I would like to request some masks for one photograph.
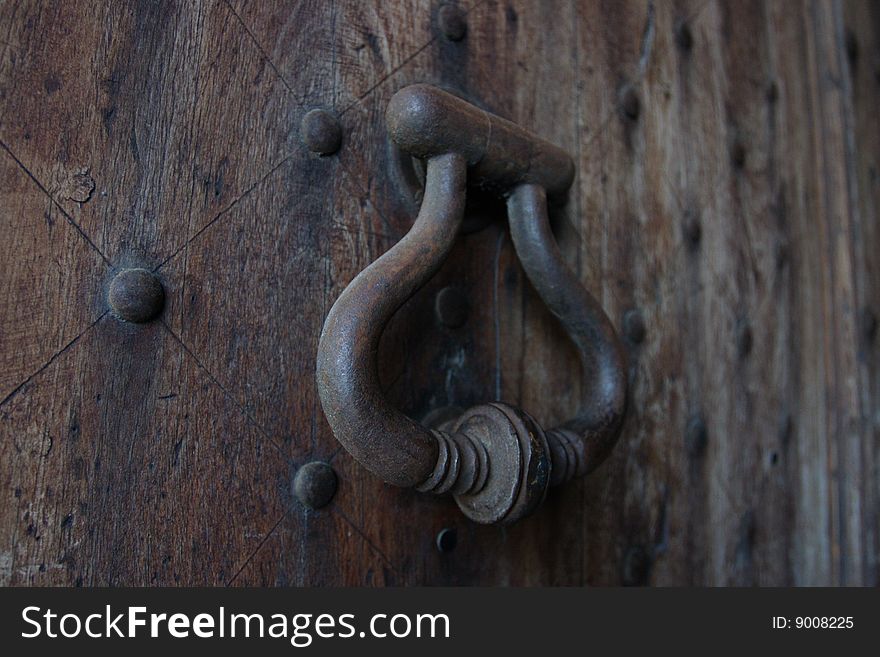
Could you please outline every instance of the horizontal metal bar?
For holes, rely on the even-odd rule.
[[[424,159],[450,152],[463,154],[468,164],[468,184],[506,196],[517,186],[525,183],[539,185],[551,195],[565,194],[574,179],[574,162],[565,151],[515,124],[436,87],[425,84],[416,84],[401,89],[390,100],[386,113],[386,122],[389,133],[395,144],[410,155]]]

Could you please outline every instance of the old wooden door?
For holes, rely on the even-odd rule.
[[[5,0],[0,4],[0,219],[3,231],[0,336],[0,583],[41,585],[794,584],[878,584],[879,353],[877,348],[880,124],[880,7],[870,2],[761,3],[704,1],[474,0],[459,3],[466,26],[438,19],[440,4],[427,0],[100,2]],[[555,491],[537,515],[508,529],[473,525],[450,501],[385,486],[356,464],[332,436],[315,393],[315,352],[324,316],[352,277],[405,234],[417,209],[417,190],[384,133],[384,108],[394,91],[415,81],[444,85],[570,150],[578,172],[567,206],[553,213],[560,248],[625,336],[630,361],[631,399],[625,430],[612,458],[589,478]],[[439,407],[506,399],[553,423],[573,411],[582,380],[571,345],[530,287],[513,253],[503,213],[489,207],[484,228],[464,234],[442,272],[403,309],[386,334],[381,353],[384,380],[398,405],[417,417]],[[145,266],[161,279],[167,301],[159,319],[143,324],[123,323],[108,310],[107,288],[116,271]],[[339,490],[329,506],[309,512],[292,495],[291,480],[299,467],[314,459],[332,464]],[[316,156],[301,141],[300,120],[316,106],[339,116],[343,144],[335,155]],[[466,302],[467,314],[448,325],[436,319],[434,296],[448,286]],[[455,548],[437,549],[437,533],[455,530]]]

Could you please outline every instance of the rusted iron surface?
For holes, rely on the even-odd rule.
[[[301,137],[305,145],[314,153],[321,155],[330,155],[338,151],[342,142],[342,130],[338,118],[328,111],[323,109],[312,109],[304,115],[300,125]]]
[[[588,473],[604,460],[617,439],[626,405],[625,355],[612,324],[596,300],[586,291],[564,262],[552,234],[547,215],[547,191],[564,194],[573,179],[573,162],[563,150],[450,94],[425,84],[403,88],[391,99],[386,116],[391,137],[405,153],[428,160],[424,198],[415,225],[400,242],[352,280],[329,313],[320,339],[317,368],[319,392],[326,416],[337,438],[356,459],[386,482],[434,493],[451,492],[467,517],[483,524],[514,522],[532,513],[545,498],[548,487]],[[388,320],[439,268],[452,246],[463,220],[466,184],[505,195],[515,249],[532,284],[578,348],[589,381],[579,414],[569,422],[548,431],[526,412],[501,402],[477,405],[456,417],[426,428],[390,405],[379,384],[377,356],[379,340]]]
[[[466,162],[460,154],[435,156],[428,164],[424,199],[417,219],[408,234],[390,250],[364,270],[349,284],[328,314],[319,344],[317,367],[318,389],[325,414],[337,438],[355,458],[383,480],[396,485],[410,487],[424,483],[434,470],[439,449],[437,440],[431,432],[393,407],[382,392],[378,379],[377,358],[379,339],[389,319],[439,268],[453,244],[462,220],[465,194]]]
[[[338,483],[336,475],[333,469],[329,464],[318,461],[313,461],[303,465],[296,473],[293,483],[293,492],[297,499],[305,506],[311,509],[320,509],[327,505],[333,498],[336,492]]]
[[[151,320],[158,316],[164,306],[165,296],[163,286],[155,274],[143,268],[129,268],[118,272],[111,282],[108,293],[108,302],[114,315],[122,320],[135,323],[143,323]]]
[[[553,484],[562,483],[573,476],[581,476],[591,471],[606,458],[618,437],[627,402],[626,358],[616,331],[599,303],[582,285],[565,263],[550,229],[544,190],[536,185],[521,185],[508,197],[508,211],[511,234],[517,254],[531,282],[549,309],[559,320],[578,349],[586,377],[586,390],[578,416],[548,433],[554,460]],[[571,461],[572,449],[576,460]]]
[[[507,195],[517,184],[528,183],[542,185],[551,196],[565,193],[573,181],[574,167],[571,157],[562,149],[530,133],[516,124],[491,114],[464,100],[430,85],[415,84],[398,91],[391,99],[386,111],[386,121],[391,139],[403,150],[413,156],[426,159],[442,153],[455,152],[464,156],[468,164],[468,185]]]

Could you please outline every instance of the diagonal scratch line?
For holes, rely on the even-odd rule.
[[[342,445],[339,445],[327,459],[327,464],[332,464],[333,461],[336,457],[342,450],[343,449]]]
[[[230,587],[243,571],[246,566],[250,563],[263,546],[274,533],[283,521],[286,519],[291,510],[287,509],[260,542],[252,552],[245,560],[230,580],[226,581],[225,587]]]
[[[402,237],[396,231],[386,215],[370,199],[370,194],[351,173],[346,164],[343,160],[339,160],[339,165],[345,175],[343,178],[343,184],[347,183],[353,186],[358,194],[367,200],[371,208],[379,217],[383,225],[391,234],[385,234],[372,231],[366,231],[371,235],[385,237],[394,241],[399,241]]]
[[[282,166],[291,159],[292,155],[288,155],[283,159],[261,178],[256,181],[206,224],[190,237],[158,265],[153,270],[154,272],[159,270],[219,220],[223,216],[233,209],[236,205],[244,199]]]
[[[0,139],[0,145],[22,170],[58,209],[70,224],[101,258],[109,266],[113,266],[110,261],[72,217],[60,204],[40,181],[36,177],[9,148],[5,142]]]
[[[205,373],[218,388],[232,401],[239,410],[247,419],[262,435],[265,439],[275,446],[284,458],[290,463],[290,459],[283,448],[270,435],[252,416],[245,408],[222,384],[201,361],[195,354],[183,341],[168,325],[163,319],[161,323],[171,336]]]
[[[260,53],[287,89],[295,98],[300,107],[305,107],[305,98],[299,96],[279,69],[246,23],[231,5],[230,0],[222,0],[241,25]],[[390,71],[383,76],[341,111],[338,115],[339,119],[356,105],[361,102],[376,89],[436,41],[439,37],[435,34],[423,45],[416,50]],[[475,8],[476,4],[465,11],[465,15]],[[335,48],[333,52],[335,57]]]
[[[40,368],[27,377],[24,381],[13,389],[0,403],[0,407],[2,407],[27,385],[32,380],[51,365],[55,361],[76,343],[90,330],[108,314],[109,310],[105,310],[102,314],[81,332],[57,352],[51,356],[47,362],[43,364]]]
[[[338,114],[340,118],[356,105],[361,102],[377,88],[409,63],[437,40],[437,35],[434,35],[429,41],[406,58],[398,65],[384,75],[375,83],[371,86],[355,100],[350,103],[343,111]]]
[[[342,222],[332,219],[328,222],[336,229],[344,233],[356,236],[361,236],[372,237],[393,242],[399,241],[402,237],[374,231],[363,228],[358,228],[356,229]],[[378,214],[382,214],[377,210],[375,210]]]
[[[334,505],[331,510],[340,516],[365,542],[372,550],[376,552],[385,563],[396,575],[400,574],[399,572],[388,558],[383,551],[378,548],[363,531],[340,510],[338,506]]]
[[[232,6],[229,0],[223,0],[226,5],[248,35],[257,49],[272,69],[278,78],[287,89],[293,96],[301,107],[305,104],[305,100],[296,93],[288,81],[282,74],[274,62],[269,56],[249,27]]]
[[[377,88],[404,67],[422,52],[438,40],[439,36],[435,34],[430,40],[407,57],[398,65],[386,74],[358,97],[358,99],[349,104],[343,111],[339,113],[340,118],[357,104],[361,102]],[[482,0],[482,1],[470,7],[463,12],[465,16],[481,4],[488,3],[488,0]]]

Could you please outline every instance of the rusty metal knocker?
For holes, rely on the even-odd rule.
[[[405,237],[352,280],[331,309],[323,328],[317,358],[318,389],[324,412],[337,439],[361,464],[388,483],[434,493],[450,492],[466,516],[479,523],[511,523],[531,513],[543,501],[548,488],[589,472],[605,459],[617,439],[627,404],[625,353],[606,313],[563,261],[548,222],[546,194],[563,194],[573,181],[574,165],[565,151],[508,122],[438,88],[420,84],[401,89],[390,101],[385,118],[391,138],[404,152],[426,161],[425,191],[417,219]],[[476,406],[438,428],[427,428],[391,405],[379,384],[377,358],[379,339],[389,319],[439,268],[449,252],[462,224],[467,184],[506,196],[510,228],[515,250],[532,285],[579,349],[587,383],[579,414],[569,422],[546,431],[527,413],[501,401]]]

